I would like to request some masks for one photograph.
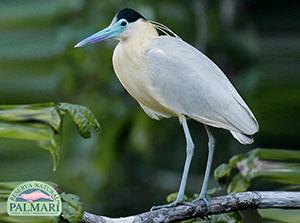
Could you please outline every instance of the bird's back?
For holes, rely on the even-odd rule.
[[[145,59],[150,77],[153,94],[161,104],[174,112],[178,115],[184,115],[203,123],[209,125],[230,130],[235,138],[236,138],[242,143],[247,144],[253,141],[251,135],[258,131],[258,124],[253,114],[249,108],[225,75],[211,60],[198,50],[185,42],[177,38],[166,36],[153,39],[145,54]],[[150,111],[155,112],[152,108],[148,108]]]

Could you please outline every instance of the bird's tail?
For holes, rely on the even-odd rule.
[[[241,143],[244,144],[252,144],[254,141],[252,136],[251,135],[247,135],[245,134],[232,131],[230,131],[231,133],[234,137],[235,138]]]

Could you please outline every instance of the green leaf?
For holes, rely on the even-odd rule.
[[[215,169],[214,174],[215,179],[221,183],[223,182],[227,182],[225,181],[230,177],[232,169],[231,165],[224,163],[220,165]]]
[[[265,160],[271,160],[276,161],[274,160],[281,161],[300,161],[300,151],[296,150],[292,150],[276,149],[263,149],[259,148],[251,151],[247,154],[250,156],[252,155],[260,159]]]
[[[234,168],[238,163],[240,161],[245,158],[244,156],[246,155],[242,154],[239,154],[234,156],[229,160],[229,162],[230,166]]]
[[[0,202],[3,201],[5,201],[8,197],[10,193],[17,185],[21,184],[21,182],[0,182]],[[0,211],[1,213],[1,208]]]
[[[61,123],[61,119],[55,108],[55,103],[48,103],[37,104],[27,105],[0,105],[0,121],[3,122],[30,122],[40,122],[49,124],[49,125],[57,131],[59,131],[59,130]]]
[[[83,106],[65,103],[61,103],[57,105],[54,103],[42,103],[44,104],[20,105],[0,105],[0,137],[6,138],[28,140],[36,141],[39,147],[49,151],[51,153],[53,160],[53,170],[55,171],[58,165],[61,143],[62,127],[64,112],[70,114],[80,133],[85,138],[90,138],[92,128],[96,129],[97,132],[100,132],[100,126],[93,114],[90,110]]]
[[[82,218],[83,212],[83,208],[82,203],[79,197],[73,194],[67,194],[63,192],[60,196],[62,200],[63,204],[63,210],[62,217],[67,220],[71,223],[79,223]]]
[[[58,111],[62,114],[66,113],[70,114],[70,115],[77,126],[79,133],[85,138],[90,138],[91,136],[91,131],[93,127],[99,134],[101,132],[101,128],[93,113],[87,108],[83,106],[79,105],[72,104],[66,103],[59,103],[57,106]]]
[[[277,222],[294,223],[299,223],[300,215],[300,211],[298,210],[292,210],[274,209],[259,209],[257,210],[260,216],[266,219],[273,220]]]
[[[48,150],[51,154],[53,158],[53,170],[55,171],[57,167],[59,159],[59,152],[61,144],[60,134],[53,130],[50,126],[45,124],[19,123],[0,123],[0,137],[16,139],[30,140],[37,141],[39,146],[44,149]]]
[[[172,193],[168,195],[166,201],[167,199],[167,203],[170,203],[175,201],[177,197],[178,193],[179,192],[175,192],[173,193]],[[184,196],[184,201],[189,201],[193,199],[189,198],[185,195]]]
[[[235,155],[229,160],[229,164],[223,164],[216,168],[215,173],[215,178],[220,184],[229,183],[225,181],[228,181],[232,177],[232,179],[227,189],[228,193],[240,192],[245,191],[249,188],[253,180],[260,180],[272,182],[276,182],[284,184],[295,185],[300,185],[300,152],[295,150],[269,149],[256,149],[251,151],[244,155]],[[230,175],[236,172],[231,170],[237,170],[238,172],[234,177]]]
[[[228,187],[227,192],[229,194],[240,192],[246,191],[250,186],[251,184],[249,180],[240,174],[236,174],[238,175],[234,176],[231,182]]]

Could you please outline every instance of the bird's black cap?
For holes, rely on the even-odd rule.
[[[142,19],[146,20],[146,18],[136,11],[132,9],[128,8],[127,8],[120,10],[117,14],[116,16],[117,20],[117,21],[121,19],[126,19],[129,23],[134,22],[142,18]]]

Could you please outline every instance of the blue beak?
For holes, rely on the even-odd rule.
[[[125,27],[121,25],[121,23],[120,21],[116,23],[111,25],[104,29],[84,39],[74,46],[75,47],[81,47],[83,46],[92,44],[103,41],[104,40],[112,38],[117,36],[125,30]]]

